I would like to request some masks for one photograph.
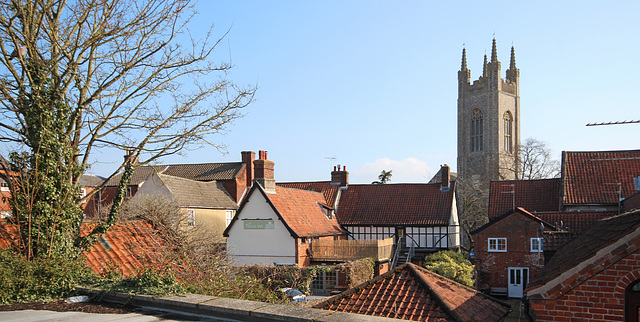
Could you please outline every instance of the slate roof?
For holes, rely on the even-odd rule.
[[[332,185],[330,181],[320,181],[318,182],[295,182],[281,183],[277,183],[277,185],[282,187],[289,188],[314,191],[322,193],[324,196],[328,205],[332,207],[335,203],[338,192],[340,185]]]
[[[450,190],[446,191],[440,191],[440,184],[382,184],[348,185],[346,190],[341,191],[337,212],[338,219],[342,225],[421,225],[425,226],[434,225],[448,225],[454,200],[454,186],[455,182],[451,182]]]
[[[261,193],[270,204],[275,213],[287,228],[293,237],[300,238],[339,235],[348,233],[340,227],[335,217],[329,219],[325,214],[323,209],[331,209],[326,204],[324,196],[319,192],[282,187],[276,186],[275,193],[266,193],[260,184],[254,184],[248,195],[243,201],[237,213],[223,234],[226,238],[233,224],[237,221],[243,210],[244,206],[248,201],[253,193]]]
[[[161,233],[153,228],[151,224],[145,221],[133,221],[116,224],[94,244],[90,251],[84,254],[88,264],[95,273],[101,274],[114,268],[119,271],[126,277],[134,274],[143,268],[152,266],[163,270],[172,269],[181,269],[168,259],[173,258],[169,255],[173,248],[170,244],[166,242]],[[89,233],[97,224],[85,224],[80,228],[83,234]]]
[[[193,180],[200,181],[227,180],[234,179],[245,165],[241,162],[230,162],[226,163],[213,163],[191,164],[157,165],[159,166],[143,166],[136,169],[133,174],[130,185],[138,185],[144,182],[152,172],[156,172],[164,174]],[[118,174],[108,180],[106,186],[118,186],[122,174]]]
[[[515,201],[515,206],[524,208],[531,212],[544,212],[559,211],[560,207],[561,179],[522,180],[494,181],[490,182],[489,204],[489,208],[488,212],[489,218],[497,217],[512,209]]]
[[[105,178],[98,176],[87,174],[82,174],[78,182],[80,186],[85,187],[96,187],[100,185],[104,182]]]
[[[634,188],[633,178],[640,176],[640,150],[629,150],[625,151],[581,152],[563,152],[562,175],[564,181],[562,199],[563,204],[618,204],[617,183],[621,184],[621,197],[625,198],[636,192]]]
[[[153,177],[147,180],[143,186],[148,184],[152,184],[160,186],[164,185],[170,191],[181,207],[207,208],[222,209],[237,209],[238,207],[236,203],[223,187],[222,183],[215,181],[201,182],[163,174],[155,174],[159,180]]]
[[[622,258],[627,254],[638,250],[638,246],[631,242],[618,245],[620,239],[628,235],[634,238],[640,238],[640,211],[632,212],[600,220],[587,228],[583,233],[566,244],[556,252],[537,277],[530,285],[527,293],[543,286],[551,293],[558,295],[574,287]],[[609,246],[615,246],[615,249],[604,252],[599,251]],[[568,276],[559,277],[565,272],[569,272]],[[580,269],[574,269],[578,265]]]
[[[473,289],[438,275],[424,268],[408,263],[368,281],[356,287],[329,298],[315,305],[315,308],[374,316],[419,321],[500,321],[509,311],[509,305],[498,301]]]

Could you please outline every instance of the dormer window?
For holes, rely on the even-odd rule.
[[[316,204],[320,207],[320,208],[323,213],[329,220],[333,220],[333,214],[332,209],[329,208],[319,203]]]

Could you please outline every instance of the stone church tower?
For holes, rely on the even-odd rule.
[[[520,108],[519,85],[519,71],[516,67],[514,47],[511,48],[510,66],[506,71],[506,79],[501,78],[501,64],[497,59],[496,41],[494,37],[492,46],[491,59],[488,63],[484,55],[484,63],[483,72],[477,81],[470,82],[470,71],[467,67],[466,49],[463,48],[461,69],[458,73],[458,153],[457,165],[458,179],[476,185],[486,185],[490,181],[515,179],[518,170],[516,155],[517,148],[520,144]]]

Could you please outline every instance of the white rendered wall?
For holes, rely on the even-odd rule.
[[[227,252],[231,261],[235,265],[252,265],[256,264],[271,265],[275,263],[280,264],[295,264],[295,240],[274,212],[271,207],[264,198],[260,191],[254,190],[239,215],[240,217],[234,222],[229,231],[227,241]],[[273,219],[274,225],[274,229],[245,229],[243,219],[259,219]]]

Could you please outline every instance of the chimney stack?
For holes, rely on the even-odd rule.
[[[445,191],[450,189],[450,170],[449,165],[445,164],[441,166],[441,190]]]
[[[259,153],[259,159],[254,161],[254,167],[255,181],[262,186],[265,190],[267,192],[275,193],[274,166],[274,162],[267,160],[267,152],[260,150]]]
[[[124,157],[125,162],[130,161],[133,166],[134,164],[134,166],[138,164],[138,157],[134,155],[133,155],[131,150],[127,149],[125,154]]]
[[[348,185],[348,180],[349,174],[347,170],[346,171],[346,166],[341,169],[341,168],[340,164],[336,167],[335,165],[333,170],[331,173],[331,185],[335,185],[344,186]]]
[[[246,187],[250,187],[253,183],[254,175],[254,168],[255,152],[251,151],[243,151],[241,152],[242,158],[242,162],[245,166],[246,170]]]

